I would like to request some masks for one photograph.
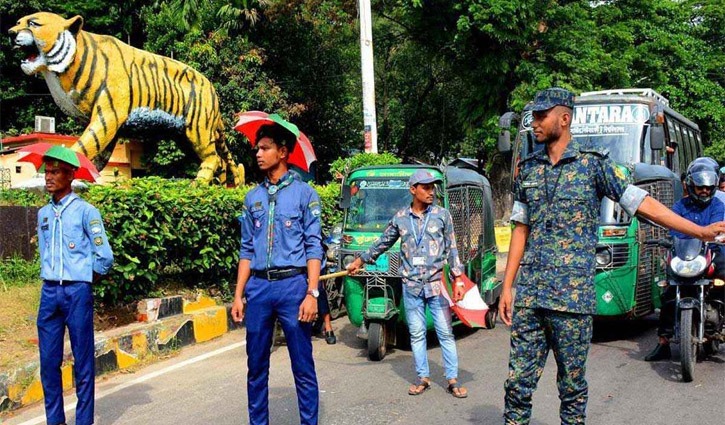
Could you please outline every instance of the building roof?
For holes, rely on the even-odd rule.
[[[79,136],[71,136],[54,133],[40,133],[36,132],[19,136],[9,137],[4,138],[0,141],[3,146],[8,146],[17,147],[39,142],[61,143],[63,144],[67,143],[72,144],[78,140]]]

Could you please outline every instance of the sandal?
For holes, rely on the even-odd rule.
[[[453,383],[449,383],[447,390],[448,393],[457,398],[466,398],[468,395],[466,388],[461,386],[461,384],[457,381]]]
[[[409,388],[408,394],[411,395],[419,395],[421,394],[430,388],[430,382],[425,380],[421,378],[417,378],[417,379],[413,385]]]

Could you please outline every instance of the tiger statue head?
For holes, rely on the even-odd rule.
[[[83,17],[77,16],[67,19],[55,14],[46,12],[40,12],[20,18],[14,27],[10,28],[9,33],[14,39],[14,49],[20,49],[26,54],[25,58],[21,63],[21,68],[25,74],[32,75],[40,72],[49,71],[60,73],[64,72],[73,61],[76,51],[76,36],[83,26]]]

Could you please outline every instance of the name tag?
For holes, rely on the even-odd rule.
[[[521,183],[521,187],[524,188],[529,188],[538,187],[540,183],[538,181],[534,181],[530,180],[528,181],[524,181]]]
[[[412,265],[415,266],[424,266],[425,264],[425,257],[419,256],[414,256],[412,260]]]

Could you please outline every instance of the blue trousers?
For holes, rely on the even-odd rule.
[[[270,359],[270,352],[273,339],[274,321],[278,319],[284,332],[292,367],[296,387],[301,425],[318,425],[319,391],[312,353],[311,330],[311,323],[303,323],[298,320],[300,306],[306,295],[307,285],[305,274],[301,274],[289,278],[273,281],[251,276],[245,287],[245,293],[247,304],[245,317],[248,365],[247,383],[249,420],[250,425],[269,425],[268,391]]]
[[[65,327],[68,329],[74,360],[73,369],[77,395],[76,424],[81,425],[94,424],[95,368],[93,318],[93,296],[91,284],[86,282],[66,282],[62,285],[45,281],[42,288],[37,324],[39,341],[41,380],[43,389],[47,423],[53,425],[65,423],[61,369],[63,358]]]

